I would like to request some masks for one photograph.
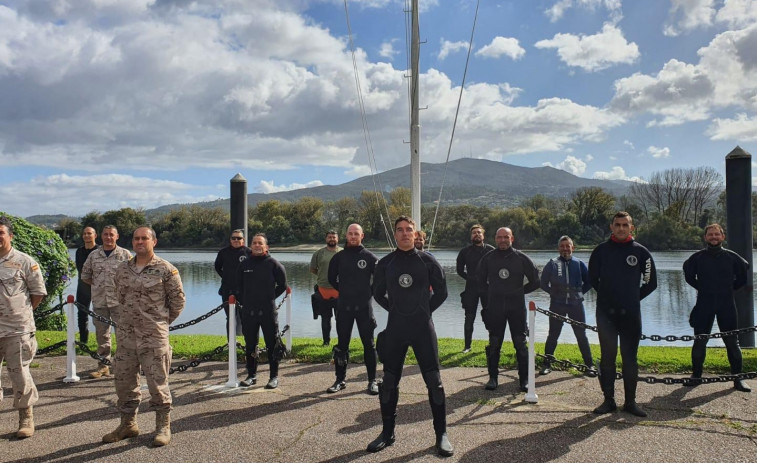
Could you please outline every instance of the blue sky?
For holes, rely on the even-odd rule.
[[[58,213],[76,215],[125,207],[143,208],[228,197],[228,182],[238,171],[248,179],[250,192],[270,192],[322,184],[339,184],[370,173],[358,103],[343,0],[0,0],[0,210],[23,216]],[[677,167],[713,166],[723,173],[724,158],[737,144],[754,153],[757,142],[757,0],[482,0],[451,158],[472,156],[526,166],[550,165],[583,177],[642,180],[656,171]],[[405,165],[409,157],[406,67],[405,0],[352,0],[347,2],[365,111],[377,167],[381,171]],[[421,0],[421,107],[421,151],[424,162],[445,161],[476,5],[475,0]]]

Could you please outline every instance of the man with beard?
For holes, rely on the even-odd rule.
[[[217,273],[221,278],[221,285],[217,293],[222,297],[222,302],[226,316],[226,331],[228,337],[229,315],[228,301],[229,296],[237,294],[236,281],[236,274],[239,264],[248,258],[250,254],[250,250],[245,244],[244,230],[240,229],[236,229],[231,233],[229,246],[224,247],[219,251],[215,260],[214,266]]]
[[[426,240],[426,234],[423,230],[419,230],[415,232],[414,245],[415,248],[420,251],[424,251],[425,244]]]
[[[559,257],[548,262],[543,269],[540,280],[542,289],[550,295],[550,303],[549,310],[559,315],[567,316],[573,320],[585,323],[585,313],[583,304],[584,296],[591,288],[586,264],[573,256],[574,244],[570,236],[564,235],[558,241]],[[549,317],[549,331],[545,346],[545,353],[548,357],[544,361],[540,374],[545,375],[551,372],[551,365],[549,357],[554,354],[563,325],[561,320]],[[572,328],[585,364],[589,369],[587,376],[596,376],[596,371],[593,366],[592,354],[586,334],[585,328],[573,324]]]
[[[412,347],[427,389],[433,418],[433,425],[436,436],[436,451],[441,456],[453,456],[453,448],[446,433],[446,401],[440,374],[437,336],[431,314],[443,303],[447,296],[447,288],[443,269],[430,254],[418,251],[414,246],[415,222],[406,216],[400,216],[395,222],[394,236],[398,248],[380,260],[376,267],[374,278],[374,300],[389,312],[386,330],[380,335],[379,356],[384,366],[384,377],[379,389],[380,407],[383,425],[381,434],[367,446],[367,452],[379,452],[396,441],[394,431],[399,392],[399,384],[408,348]]]
[[[248,377],[239,384],[246,388],[253,385],[257,382],[256,374],[258,365],[258,350],[259,332],[262,327],[269,363],[269,380],[265,387],[267,389],[274,389],[278,387],[278,373],[279,361],[274,353],[278,337],[278,315],[275,300],[286,291],[287,286],[285,269],[278,261],[269,255],[267,239],[264,234],[259,233],[253,236],[250,246],[251,256],[239,265],[237,273],[237,285],[241,307],[240,311],[245,345],[245,354]]]
[[[627,212],[621,211],[614,215],[610,228],[612,232],[610,239],[597,246],[591,254],[589,264],[590,283],[597,293],[596,316],[601,353],[599,378],[604,397],[603,403],[593,411],[597,414],[611,413],[617,409],[614,397],[617,349],[620,340],[620,348],[625,398],[624,411],[643,418],[648,415],[636,404],[636,391],[638,379],[638,368],[637,355],[642,329],[640,302],[657,288],[656,268],[651,255],[645,247],[635,241],[631,234],[634,228],[631,216]]]
[[[480,261],[478,268],[478,277],[479,291],[488,296],[482,314],[482,318],[489,333],[489,344],[486,349],[489,380],[485,386],[486,390],[495,390],[498,386],[499,361],[506,326],[509,322],[511,338],[516,352],[519,381],[519,389],[524,392],[527,390],[528,372],[528,355],[526,343],[526,314],[525,295],[539,288],[540,283],[537,269],[529,257],[512,247],[514,236],[510,228],[502,227],[497,230],[495,237],[497,248],[484,256]],[[525,285],[524,278],[528,281]]]
[[[464,348],[463,353],[470,352],[475,321],[479,298],[483,309],[487,295],[478,291],[476,269],[481,258],[486,254],[494,249],[494,247],[484,243],[485,230],[480,224],[474,224],[470,230],[471,236],[470,240],[471,244],[462,249],[457,256],[456,267],[457,274],[465,280],[465,289],[460,295],[463,308],[465,312],[464,333]]]
[[[316,275],[317,279],[315,291],[311,297],[311,301],[314,319],[321,316],[321,322],[323,345],[327,347],[330,343],[331,320],[335,310],[339,293],[330,283],[328,277],[329,263],[336,254],[342,250],[338,244],[338,235],[336,231],[331,230],[326,233],[326,246],[316,251],[311,258],[310,267],[310,272]]]
[[[331,259],[328,270],[328,278],[330,285],[339,291],[336,319],[338,343],[333,350],[333,356],[336,374],[336,381],[326,392],[335,393],[346,388],[346,372],[349,359],[349,347],[353,326],[356,322],[364,351],[364,360],[367,372],[368,386],[368,393],[374,395],[378,394],[378,387],[375,379],[377,362],[374,341],[374,331],[376,323],[371,304],[372,290],[372,279],[377,259],[375,255],[363,247],[362,242],[364,235],[362,227],[358,224],[351,224],[347,230],[347,241],[345,249],[337,254]]]
[[[733,293],[747,284],[748,277],[748,262],[736,253],[723,247],[725,236],[723,229],[718,223],[706,226],[704,238],[707,247],[695,253],[684,262],[683,267],[686,282],[697,290],[697,302],[690,315],[690,324],[694,330],[694,334],[710,334],[715,317],[721,332],[736,330],[738,326],[738,315]],[[742,373],[742,355],[739,345],[738,336],[727,336],[722,338],[725,345],[732,375]],[[691,353],[693,374],[691,379],[696,380],[702,377],[708,339],[695,339]],[[744,392],[752,391],[745,381],[737,378],[734,382],[734,389]],[[695,386],[699,382],[693,381],[686,385]]]

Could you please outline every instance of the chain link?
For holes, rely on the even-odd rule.
[[[60,303],[55,306],[43,312],[37,312],[34,314],[35,318],[39,319],[47,316],[57,311],[62,310],[62,309],[65,304],[66,303]]]
[[[563,360],[557,359],[552,355],[546,355],[537,353],[536,356],[544,359],[549,361],[551,366],[552,365],[556,364],[567,369],[569,368],[573,368],[583,373],[593,377],[597,375],[597,371],[594,367],[583,364],[579,364],[573,363],[568,360]]]
[[[61,347],[65,347],[68,341],[64,340],[49,346],[37,350],[35,355],[43,355],[53,351]]]
[[[169,327],[169,331],[172,331],[182,329],[194,325],[203,321],[217,313],[224,308],[224,304],[222,304],[207,313],[197,318],[187,322],[174,326]]]
[[[757,332],[757,326],[753,326],[730,331],[707,334],[685,335],[680,336],[672,335],[648,335],[642,334],[640,340],[648,340],[656,342],[664,341],[669,342],[683,341],[690,342],[694,340],[717,339],[753,332]],[[538,307],[536,307],[536,311],[543,314],[561,321],[568,324],[597,332],[598,330],[596,326],[592,326]]]
[[[219,346],[209,353],[204,355],[185,364],[180,365],[176,367],[169,367],[169,375],[177,372],[184,372],[190,368],[196,367],[202,363],[207,361],[212,360],[219,354],[226,350],[229,345],[226,344]]]
[[[79,311],[86,313],[95,319],[101,322],[109,325],[115,327],[118,325],[113,321],[94,312],[78,302],[74,302]]]
[[[112,366],[111,360],[101,356],[95,352],[90,349],[89,348],[86,343],[76,341],[76,345],[83,351],[88,354],[92,358],[99,361],[100,364],[105,365]]]

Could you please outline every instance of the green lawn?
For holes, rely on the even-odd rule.
[[[639,348],[639,363],[641,371],[648,374],[681,373],[691,373],[690,347],[661,346],[643,346]],[[462,354],[463,343],[462,339],[439,338],[439,353],[442,367],[486,367],[484,348],[487,342],[482,340],[474,340],[471,353]],[[178,360],[197,358],[212,351],[217,347],[225,343],[225,337],[218,335],[170,335],[174,358]],[[293,357],[297,362],[316,363],[328,363],[331,358],[331,348],[336,344],[334,340],[330,347],[321,346],[321,339],[305,338],[293,338]],[[708,350],[705,372],[711,374],[722,374],[730,372],[725,349],[713,347]],[[570,344],[559,344],[555,353],[555,358],[581,363],[581,356],[577,346]],[[67,333],[55,331],[37,331],[37,338],[40,349],[64,340]],[[511,343],[506,341],[503,346],[500,365],[506,367],[515,367],[515,353]],[[744,372],[757,371],[757,349],[744,349]],[[352,339],[350,347],[350,357],[352,362],[362,362],[363,350],[359,339]],[[416,360],[411,348],[408,353],[407,364],[415,364]],[[599,345],[592,345],[595,361],[599,356]],[[97,346],[91,333],[89,346],[94,352]],[[543,343],[536,343],[536,353],[543,353],[544,349]],[[226,352],[216,356],[217,361],[227,359]],[[65,348],[61,348],[50,355],[65,354]],[[244,343],[244,339],[240,336],[237,341]],[[619,355],[616,362],[621,363]]]

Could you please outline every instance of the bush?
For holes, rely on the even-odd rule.
[[[38,227],[23,219],[0,212],[0,216],[6,217],[12,222],[14,229],[14,236],[12,242],[14,248],[29,255],[37,261],[43,274],[48,295],[41,303],[35,312],[38,313],[46,310],[53,306],[63,302],[62,293],[72,278],[76,275],[75,264],[69,257],[67,248],[61,239],[54,231]],[[35,319],[38,329],[42,330],[49,329],[61,330],[65,328],[65,314],[51,314],[43,320]]]

